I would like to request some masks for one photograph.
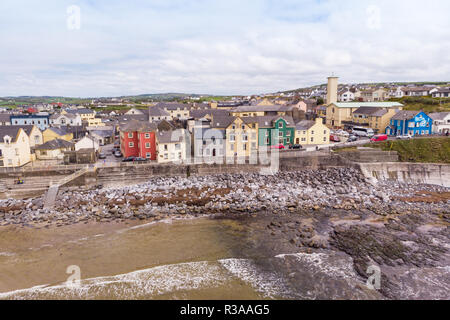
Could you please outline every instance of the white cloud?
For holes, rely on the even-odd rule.
[[[48,1],[44,2],[3,0],[0,4],[0,35],[3,47],[0,51],[0,95],[45,95],[94,96],[136,94],[158,92],[192,92],[218,94],[247,94],[289,89],[325,82],[325,78],[332,72],[340,76],[342,81],[353,82],[364,81],[447,80],[450,73],[450,24],[447,16],[450,11],[450,1],[430,0],[425,7],[421,1],[341,1],[287,0],[279,1],[259,0],[240,1],[184,0],[145,1],[140,0],[130,3],[117,0],[96,0]],[[81,30],[67,30],[67,7],[74,4],[81,8]]]

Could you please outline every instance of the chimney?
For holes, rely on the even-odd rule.
[[[334,76],[330,76],[332,77],[328,77],[327,96],[327,102],[326,100],[327,105],[338,102],[337,101],[338,81],[339,78]]]

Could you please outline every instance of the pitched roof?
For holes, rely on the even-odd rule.
[[[307,130],[313,126],[315,125],[315,121],[309,120],[303,120],[299,122],[295,125],[296,130]]]
[[[183,141],[183,134],[182,130],[172,130],[170,131],[161,131],[157,133],[157,139],[159,143],[175,143]]]
[[[10,122],[10,120],[11,114],[0,113],[0,122]]]
[[[133,115],[126,115],[120,116],[118,117],[118,121],[122,123],[125,122],[134,120],[141,121],[148,121],[149,119],[149,115],[147,114],[135,114]]]
[[[54,139],[36,147],[35,149],[40,150],[53,150],[66,148],[70,148],[74,146],[74,144],[65,140],[59,139]]]
[[[276,115],[274,116],[263,116],[253,117],[250,119],[255,119],[258,123],[258,127],[261,128],[270,128],[274,127],[274,122],[281,118],[282,119],[286,121],[286,122],[289,127],[294,127],[295,125],[293,118],[289,116],[282,116]]]
[[[80,109],[66,109],[64,110],[68,113],[75,114],[90,114],[94,113],[94,111],[90,109],[84,108]]]
[[[241,106],[234,108],[229,111],[233,112],[272,112],[285,111],[293,107],[278,105],[251,105],[249,106]]]
[[[156,106],[154,107],[149,107],[149,117],[155,117],[170,116],[170,114],[162,108]]]
[[[226,115],[221,115],[217,116],[213,116],[213,118],[211,122],[211,127],[214,128],[227,128],[236,118],[237,117]]]
[[[30,135],[33,129],[34,125],[13,125],[9,127],[15,127],[22,128],[28,136]],[[40,131],[38,127],[35,128]]]
[[[46,130],[50,130],[52,131],[60,136],[63,136],[67,134],[67,131],[62,128],[56,127],[50,127]]]
[[[7,136],[11,137],[12,138],[12,142],[16,142],[17,137],[21,128],[18,126],[0,126],[0,143],[4,143],[4,137]]]
[[[376,117],[382,116],[387,113],[387,110],[385,108],[377,107],[361,107],[359,108],[352,113],[355,114],[360,114],[374,116],[378,116]]]
[[[156,131],[157,129],[157,124],[155,123],[151,123],[147,121],[141,121],[133,120],[126,123],[121,124],[120,127],[120,131],[123,132],[147,132]]]
[[[434,120],[443,120],[447,117],[450,116],[450,112],[438,112],[436,113],[430,113],[429,116],[431,118]]]
[[[401,110],[395,114],[391,119],[394,120],[408,120],[413,118],[418,114],[422,111],[420,111]]]

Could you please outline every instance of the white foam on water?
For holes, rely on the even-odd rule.
[[[351,258],[347,260],[340,257],[336,259],[336,257],[323,253],[314,253],[310,254],[304,253],[297,253],[293,254],[281,254],[276,256],[276,258],[284,259],[285,257],[290,256],[295,258],[301,262],[306,263],[312,267],[308,271],[315,272],[321,272],[333,277],[339,278],[350,279],[358,279],[358,276],[354,270],[353,265]],[[331,259],[333,260],[331,264]]]
[[[244,259],[223,259],[218,262],[233,275],[253,287],[258,292],[267,298],[275,298],[285,296],[289,293],[281,276],[278,275],[274,272],[269,272],[261,271],[252,260]]]
[[[4,293],[0,293],[0,299],[93,299],[97,298],[112,299],[129,299],[150,298],[159,295],[171,293],[181,290],[194,290],[199,288],[216,287],[223,285],[230,280],[228,275],[217,262],[193,262],[161,266],[108,277],[101,277],[82,280],[79,286],[69,286],[65,283],[54,285],[41,285],[26,289],[18,290]]]

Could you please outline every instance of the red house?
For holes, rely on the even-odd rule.
[[[156,124],[143,121],[138,121],[134,120],[120,126],[120,148],[124,157],[140,157],[152,160],[156,160],[157,158],[156,136],[157,126]]]

